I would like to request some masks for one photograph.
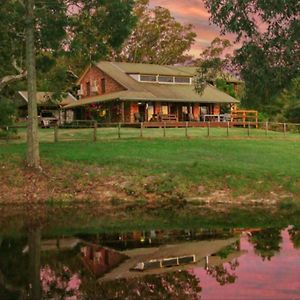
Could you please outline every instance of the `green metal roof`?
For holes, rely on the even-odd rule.
[[[75,103],[66,106],[66,108],[76,107],[98,102],[105,102],[117,99],[135,101],[157,101],[176,102],[215,103],[238,103],[238,100],[223,92],[211,85],[207,85],[203,93],[200,95],[196,93],[193,85],[185,84],[170,84],[148,83],[143,83],[136,80],[127,74],[137,74],[141,72],[143,74],[154,74],[180,76],[191,76],[195,69],[196,68],[163,66],[143,64],[120,63],[112,62],[100,62],[94,65],[115,80],[124,87],[124,91],[86,98],[80,100]],[[186,70],[190,70],[190,75]]]

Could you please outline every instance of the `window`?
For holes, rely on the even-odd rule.
[[[140,77],[140,81],[147,82],[156,82],[157,80],[155,75],[141,75]]]
[[[190,77],[175,77],[175,83],[181,83],[190,84]]]
[[[106,93],[106,82],[105,78],[102,78],[101,81],[101,90],[102,94]]]
[[[174,80],[173,76],[159,76],[158,78],[158,82],[165,83],[172,83],[174,82],[173,78]]]

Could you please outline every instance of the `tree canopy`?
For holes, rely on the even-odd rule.
[[[136,19],[132,14],[134,0],[92,0],[84,0],[80,1],[70,0],[40,0],[35,2],[34,12],[35,16],[35,43],[36,49],[38,78],[46,80],[50,74],[51,82],[55,81],[55,76],[66,76],[67,72],[80,70],[92,60],[97,60],[103,57],[112,49],[117,49],[129,35]],[[0,51],[0,91],[9,83],[22,79],[26,76],[25,65],[25,31],[26,17],[24,1],[3,0],[0,7],[0,38],[1,42]],[[56,83],[62,81],[57,79]],[[51,69],[52,73],[48,73]]]
[[[218,83],[221,90],[227,91],[225,87],[228,74],[227,72],[231,69],[232,65],[232,56],[225,52],[232,46],[230,41],[226,39],[222,39],[217,36],[211,43],[202,53],[199,58],[193,63],[198,67],[197,74],[195,81],[195,90],[201,94],[208,82],[211,83]]]
[[[192,30],[193,28],[191,24],[184,25],[175,20],[168,9],[161,7],[149,8],[149,0],[138,0],[135,6],[134,11],[138,21],[132,33],[123,46],[121,51],[116,54],[118,60],[136,63],[173,64],[184,61],[186,57],[185,55],[195,40],[196,34]]]
[[[220,0],[212,1],[204,0],[205,4],[211,14],[211,21],[221,28],[222,33],[234,33],[238,37],[235,39],[243,44],[236,52],[235,57],[235,61],[240,67],[240,73],[246,84],[246,97],[244,100],[244,105],[258,108],[258,109],[272,113],[274,112],[275,99],[282,90],[290,85],[293,78],[299,77],[300,49],[300,2],[297,0],[274,0],[270,1],[252,0]]]

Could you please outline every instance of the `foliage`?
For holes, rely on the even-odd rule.
[[[14,104],[11,100],[1,97],[0,98],[0,126],[5,126],[12,125],[14,121],[16,109]]]
[[[260,255],[264,261],[267,258],[269,261],[276,253],[280,252],[281,247],[280,244],[282,242],[281,229],[273,229],[269,228],[271,229],[264,229],[258,232],[253,233],[253,235],[250,240],[251,242],[254,246],[256,254]]]
[[[294,226],[288,230],[290,237],[291,241],[292,241],[294,246],[296,249],[300,249],[300,229],[299,224],[298,226]]]
[[[284,115],[289,122],[291,122],[300,123],[300,77],[299,77],[292,80],[291,85],[280,94],[278,101],[283,105],[283,109]]]
[[[130,0],[123,1],[119,0],[83,1],[53,0],[49,1],[35,1],[35,36],[38,76],[40,88],[50,90],[65,90],[72,79],[73,81],[76,73],[81,72],[83,67],[92,60],[97,60],[104,57],[111,48],[116,49],[121,46],[123,41],[130,33],[136,19],[131,12],[134,1]],[[15,75],[24,70],[25,42],[24,26],[26,19],[25,7],[22,1],[4,0],[0,8],[0,37],[1,41],[0,54],[0,78],[7,75]]]
[[[0,97],[0,126],[8,126],[13,124],[15,120],[16,109],[14,103],[10,100],[3,97]],[[17,130],[8,127],[7,129],[0,129],[0,138],[3,137],[7,138],[15,134]]]
[[[175,299],[188,299],[195,300],[200,298],[202,289],[196,276],[186,271],[178,271],[176,272],[171,272],[160,275],[147,275],[143,277],[139,277],[132,279],[121,279],[111,282],[105,282],[100,284],[89,293],[88,292],[89,298],[100,294],[105,299]]]
[[[238,259],[223,265],[212,265],[208,267],[207,272],[211,277],[215,278],[218,283],[222,286],[228,284],[234,284],[238,277],[234,272],[239,265]]]
[[[218,87],[222,90],[226,92],[231,92],[230,87],[226,87],[226,79],[228,79],[228,72],[231,71],[231,56],[224,53],[232,46],[229,40],[216,38],[212,41],[210,46],[204,50],[200,57],[195,63],[198,67],[197,74],[195,80],[195,89],[198,93],[202,93],[207,83],[217,83]]]
[[[67,266],[63,266],[61,272],[58,273],[51,269],[50,265],[46,265],[41,268],[40,272],[41,286],[42,284],[43,299],[66,299],[72,300],[81,299],[81,291],[80,293],[81,280],[76,272],[74,275]]]
[[[116,55],[118,60],[135,63],[170,64],[178,63],[186,59],[185,53],[188,51],[195,40],[196,35],[192,30],[192,25],[183,25],[174,19],[168,9],[161,7],[149,8],[149,0],[138,0],[135,6],[134,12],[138,19],[135,29],[131,35],[124,44],[122,50]]]
[[[246,96],[243,103],[245,106],[259,109],[270,114],[277,113],[280,109],[276,100],[276,96],[285,88],[290,85],[291,80],[299,75],[299,69],[300,53],[299,49],[300,33],[300,20],[299,16],[300,6],[300,2],[297,0],[286,1],[286,0],[262,1],[258,0],[232,0],[220,1],[222,0],[211,1],[205,0],[205,4],[212,16],[210,20],[220,27],[223,33],[233,33],[237,35],[237,41],[242,41],[243,43],[240,49],[238,49],[235,55],[235,63],[240,67],[241,75],[246,84]]]

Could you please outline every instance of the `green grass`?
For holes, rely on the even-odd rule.
[[[66,141],[57,143],[41,142],[41,158],[53,164],[61,164],[66,161],[84,164],[88,164],[105,167],[113,172],[121,172],[125,174],[133,174],[140,178],[151,175],[158,175],[161,179],[157,184],[157,188],[166,193],[175,186],[192,184],[209,186],[211,190],[228,188],[238,195],[245,193],[252,193],[261,194],[280,189],[299,195],[300,167],[300,144],[298,139],[274,139],[266,138],[258,139],[198,138],[188,139],[176,137],[169,139],[155,138],[163,129],[151,129],[151,139],[133,139],[134,135],[140,131],[133,129],[128,129],[128,135],[132,134],[131,138],[113,140],[104,138],[95,143],[91,141],[80,141],[79,139],[93,138],[91,129],[74,129],[60,131],[60,137],[74,136],[78,141]],[[26,147],[24,143],[5,143],[0,146],[0,160],[15,159],[20,157],[25,158]],[[43,129],[41,133],[41,141],[52,140],[53,129]],[[100,135],[116,133],[116,128],[98,130]],[[181,135],[184,129],[167,129],[171,132]],[[202,128],[192,130],[202,133],[206,130]],[[212,129],[220,133],[224,129]],[[245,129],[233,129],[241,132]]]

